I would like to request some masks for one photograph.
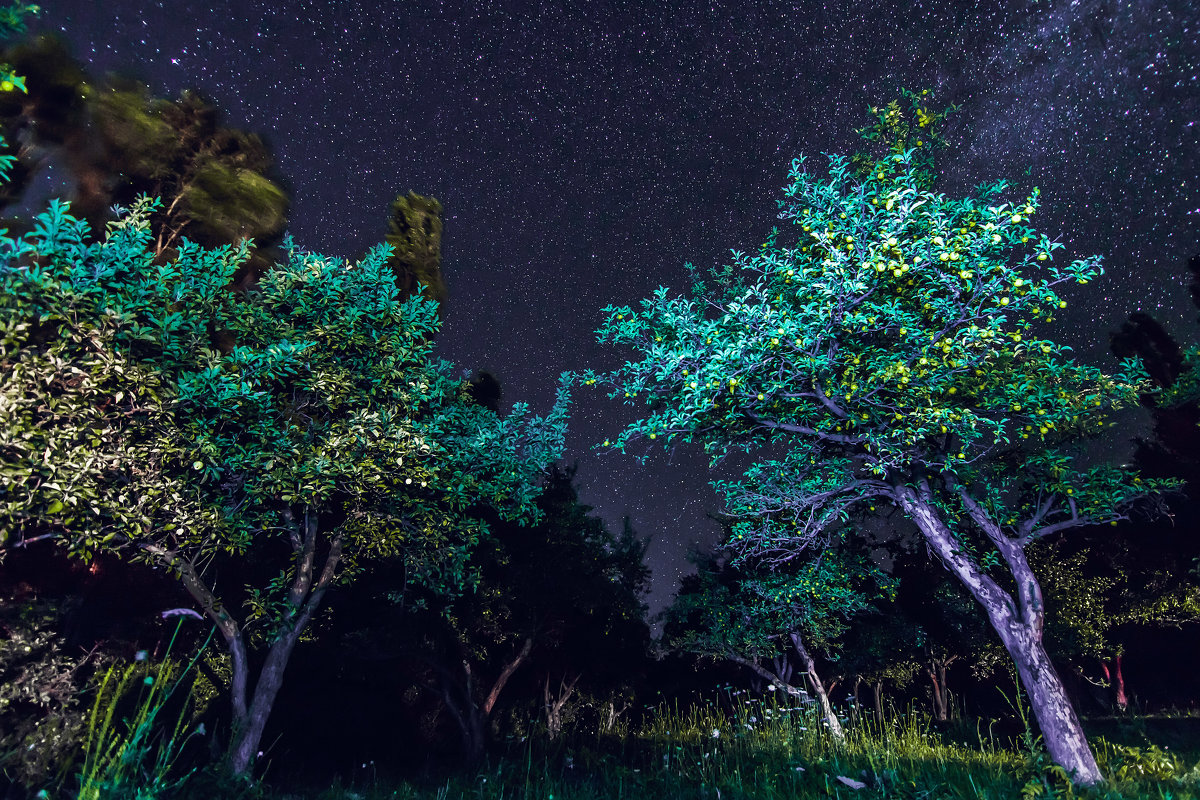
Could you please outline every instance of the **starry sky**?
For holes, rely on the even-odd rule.
[[[1065,244],[1067,259],[1102,254],[1107,276],[1067,295],[1072,309],[1051,333],[1094,363],[1115,367],[1106,342],[1130,311],[1148,311],[1184,341],[1200,338],[1185,286],[1186,261],[1200,250],[1200,7],[1190,0],[1020,0],[988,3],[959,0],[799,0],[795,2],[450,2],[269,0],[151,1],[46,0],[32,32],[57,31],[94,76],[112,71],[141,79],[160,97],[198,87],[227,112],[227,124],[258,132],[272,149],[293,193],[289,231],[304,249],[355,259],[383,238],[389,201],[410,188],[444,204],[443,268],[450,291],[439,353],[466,368],[491,370],[502,379],[506,399],[548,409],[560,371],[612,367],[631,355],[595,345],[604,305],[632,305],[661,285],[686,288],[685,261],[704,267],[725,264],[730,249],[752,249],[769,233],[790,159],[806,154],[810,170],[825,167],[821,153],[851,154],[863,148],[853,129],[868,123],[867,107],[900,99],[899,88],[933,89],[939,106],[962,104],[948,123],[939,190],[959,198],[981,183],[1008,180],[1017,199],[1039,185],[1043,204],[1035,226]],[[713,542],[718,528],[705,514],[719,508],[699,451],[656,452],[644,463],[591,448],[630,418],[630,411],[598,392],[579,391],[565,460],[578,463],[581,494],[618,531],[624,514],[652,541],[653,609],[668,601],[692,541]]]

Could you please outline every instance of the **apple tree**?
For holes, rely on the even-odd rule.
[[[1061,264],[1054,255],[1064,246],[1033,229],[1040,197],[1037,187],[1021,201],[1004,200],[1005,182],[980,186],[976,196],[956,200],[937,193],[919,154],[923,141],[910,139],[901,153],[894,150],[855,171],[843,156],[830,155],[828,176],[811,173],[803,156],[793,161],[777,214],[782,223],[755,252],[733,252],[732,263],[681,295],[662,287],[637,307],[608,307],[599,339],[635,351],[636,357],[611,373],[583,373],[582,382],[607,386],[612,396],[645,412],[605,445],[623,451],[633,443],[699,442],[717,460],[733,448],[760,455],[740,480],[717,483],[734,523],[729,544],[742,558],[783,565],[829,543],[830,529],[878,504],[894,505],[916,524],[929,549],[978,602],[1013,660],[1054,761],[1081,784],[1097,784],[1103,778],[1043,640],[1045,609],[1041,585],[1024,552],[1031,543],[1074,527],[1116,522],[1171,485],[1112,466],[1082,464],[1068,447],[1083,437],[1106,432],[1112,411],[1134,404],[1148,385],[1136,361],[1127,361],[1113,374],[1076,361],[1068,348],[1044,335],[1045,325],[1068,304],[1058,291],[1071,284],[1086,284],[1101,273],[1099,255]]]

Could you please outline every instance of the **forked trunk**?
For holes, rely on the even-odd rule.
[[[905,512],[917,525],[929,547],[980,603],[1013,660],[1039,726],[1047,749],[1054,762],[1065,769],[1075,782],[1085,785],[1100,785],[1104,780],[1065,689],[1046,652],[1042,639],[1044,611],[1040,586],[1027,561],[1022,544],[1005,534],[968,493],[959,492],[971,518],[998,549],[1013,578],[1017,593],[1016,599],[978,567],[946,525],[933,501],[933,493],[923,481],[917,489],[907,486],[896,486],[896,496]]]
[[[459,728],[465,765],[472,768],[482,760],[486,745],[486,718],[473,696],[473,682],[469,667],[464,670],[466,677],[465,683],[461,684],[454,678],[451,671],[442,669],[441,687],[443,703]]]
[[[230,652],[232,665],[231,698],[233,717],[232,735],[226,768],[232,776],[243,777],[248,775],[258,754],[265,726],[282,683],[285,669],[296,644],[322,602],[324,594],[335,578],[343,544],[340,534],[333,537],[319,577],[314,572],[318,535],[318,521],[315,513],[305,513],[303,521],[297,521],[289,509],[281,515],[294,531],[290,538],[296,560],[291,582],[285,600],[287,617],[285,626],[271,645],[253,692],[249,694],[250,672],[244,631],[204,581],[193,563],[178,553],[152,544],[141,544],[142,549],[179,574],[181,581],[222,635]]]
[[[623,699],[619,708],[615,700],[609,700],[605,707],[604,720],[604,732],[611,732],[615,726],[618,719],[630,708],[631,704],[628,700]]]
[[[556,740],[563,730],[563,708],[575,691],[575,687],[582,674],[578,674],[569,680],[565,676],[561,679],[557,692],[552,695],[550,688],[550,678],[547,672],[543,686],[543,696],[548,736],[551,741]]]
[[[514,673],[530,654],[533,644],[533,637],[527,637],[520,649],[503,667],[481,702],[478,698],[476,676],[469,660],[464,659],[461,663],[461,679],[454,671],[442,665],[435,665],[441,676],[443,702],[459,727],[466,766],[473,767],[481,762],[486,751],[490,718],[500,695]]]
[[[268,718],[283,680],[285,669],[301,630],[294,630],[284,635],[272,644],[254,689],[253,698],[244,716],[240,719],[235,719],[230,750],[229,769],[235,775],[242,775],[248,772],[259,752],[259,748]]]
[[[839,720],[831,704],[824,685],[817,672],[815,662],[807,650],[799,633],[793,631],[790,636],[793,645],[805,669],[806,674],[812,686],[824,718],[828,726],[831,735],[835,742],[840,743],[844,741],[845,735]]]
[[[957,656],[946,658],[935,657],[931,654],[925,669],[931,682],[935,718],[940,722],[946,722],[949,717],[950,694],[947,683],[947,669],[950,663],[956,660]]]

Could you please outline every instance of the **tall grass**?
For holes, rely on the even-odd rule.
[[[88,717],[83,768],[79,776],[78,800],[155,800],[172,797],[189,777],[173,775],[173,765],[184,743],[194,732],[186,733],[190,697],[179,701],[179,710],[173,722],[161,718],[165,708],[194,665],[198,655],[181,670],[169,657],[182,620],[172,636],[163,661],[156,666],[140,659],[123,667],[113,666],[106,672]],[[129,718],[119,715],[132,701],[133,711]]]
[[[1047,760],[1035,736],[996,737],[982,723],[947,734],[938,731],[927,714],[910,709],[881,720],[867,714],[847,715],[846,740],[838,746],[827,734],[821,717],[811,706],[779,694],[758,698],[730,692],[686,707],[666,705],[650,710],[643,723],[613,735],[577,735],[571,741],[545,745],[532,738],[516,743],[479,773],[430,784],[335,786],[311,797],[321,800],[437,799],[516,800],[667,800],[682,798],[789,800],[796,798],[903,798],[907,800],[1019,800],[1026,798],[1155,798],[1159,800],[1196,800],[1200,795],[1200,767],[1156,747],[1140,748],[1095,740],[1099,761],[1112,782],[1100,791],[1075,790]]]
[[[845,740],[835,743],[813,704],[776,692],[759,697],[729,689],[688,705],[667,704],[645,709],[640,722],[623,722],[611,731],[577,731],[552,743],[534,734],[503,742],[482,770],[441,780],[387,783],[369,774],[305,794],[272,795],[278,800],[452,800],[668,800],[705,797],[714,800],[822,798],[921,800],[1021,800],[1041,798],[1200,800],[1200,741],[1189,755],[1173,752],[1142,735],[1137,745],[1093,737],[1097,757],[1110,783],[1100,790],[1076,790],[1047,758],[1040,741],[1026,725],[1023,735],[998,736],[984,723],[942,730],[922,710],[890,710],[884,719],[850,707],[844,711]],[[187,702],[167,714],[168,700],[182,685],[195,660],[182,670],[168,659],[156,667],[141,663],[109,670],[89,716],[88,744],[77,800],[156,800],[181,796],[210,798],[271,797],[267,787],[191,783],[173,767],[187,734]],[[1013,709],[1028,723],[1018,698]],[[120,709],[132,706],[133,714],[122,719]]]

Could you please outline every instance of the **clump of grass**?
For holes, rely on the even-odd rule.
[[[180,629],[178,624],[162,663],[153,666],[143,658],[121,668],[114,665],[106,672],[88,718],[84,762],[79,778],[78,800],[153,800],[174,796],[189,776],[172,777],[173,765],[189,734],[185,735],[188,703],[183,701],[174,723],[163,724],[160,714],[195,663],[195,658],[181,671],[168,656]],[[136,691],[137,697],[132,717],[121,718],[118,711]]]

